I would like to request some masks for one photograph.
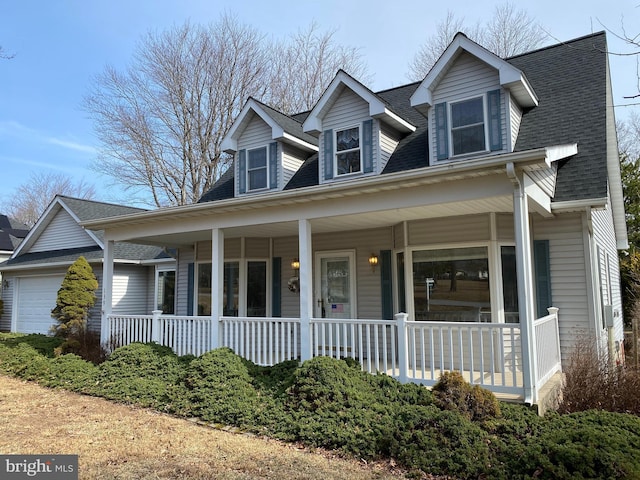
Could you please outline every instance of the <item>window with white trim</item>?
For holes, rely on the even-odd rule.
[[[450,104],[450,123],[451,127],[450,131],[451,139],[452,153],[454,156],[478,152],[486,150],[486,138],[484,97],[481,96]]]
[[[335,170],[338,176],[347,174],[358,173],[362,171],[361,156],[361,135],[359,126],[355,126],[344,130],[336,130],[335,135],[335,156],[336,166]]]
[[[251,191],[254,190],[264,189],[268,187],[268,157],[267,146],[246,151],[247,153],[247,190]]]

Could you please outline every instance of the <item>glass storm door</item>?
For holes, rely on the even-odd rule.
[[[355,304],[355,255],[352,251],[328,254],[324,253],[318,254],[316,258],[317,271],[316,283],[317,287],[316,302],[316,318],[348,319],[356,317]]]

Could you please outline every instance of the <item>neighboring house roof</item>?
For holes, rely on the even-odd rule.
[[[11,252],[15,250],[21,241],[25,238],[29,231],[29,228],[25,225],[18,222],[0,213],[0,251],[7,252]]]
[[[607,151],[606,126],[607,50],[605,33],[601,32],[503,60],[490,53],[485,55],[506,72],[505,78],[517,72],[514,82],[533,90],[538,105],[524,110],[515,147],[516,152],[557,145],[578,144],[578,154],[558,162],[554,202],[589,199],[601,199],[607,197]],[[378,107],[387,109],[417,128],[402,139],[391,156],[382,174],[406,171],[428,166],[428,120],[415,108],[411,107],[411,99],[423,82],[414,83],[374,93],[340,70],[336,77],[338,81],[328,88],[328,92],[341,82],[360,89],[370,102],[379,102]],[[312,154],[283,189],[290,190],[318,185],[318,154]],[[234,198],[234,174],[232,166],[199,201],[204,202]],[[313,116],[321,115],[323,106],[319,103],[312,111],[286,117],[261,103],[262,109],[276,121],[288,122],[303,123],[310,129],[316,123]]]
[[[47,231],[56,215],[62,211],[66,212],[76,223],[88,220],[92,220],[146,211],[144,209],[57,195],[18,248],[13,254],[10,259],[0,264],[0,270],[13,270],[25,267],[48,266],[73,263],[81,254],[90,262],[100,262],[103,258],[103,236],[102,231],[85,231],[78,225],[78,234],[86,232],[93,241],[84,240],[83,245],[66,248],[54,248],[43,251],[30,251],[42,234]],[[114,243],[114,260],[137,262],[172,258],[160,247],[123,243]],[[69,243],[63,246],[73,245],[73,241],[69,238]]]

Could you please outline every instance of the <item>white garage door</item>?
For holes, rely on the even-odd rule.
[[[54,276],[34,277],[19,278],[17,291],[16,328],[18,332],[25,333],[41,333],[46,334],[50,333],[50,327],[56,322],[51,316],[51,310],[55,307],[58,289],[60,288],[64,275],[58,275]]]

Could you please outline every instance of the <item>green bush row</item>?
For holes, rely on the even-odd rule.
[[[178,357],[170,349],[154,344],[132,344],[115,350],[104,363],[97,366],[72,354],[55,357],[54,352],[60,340],[39,335],[0,335],[0,372],[36,381],[42,384],[154,408],[182,416],[197,417],[210,423],[229,425],[278,438],[336,450],[368,459],[391,457],[410,470],[460,478],[558,478],[640,478],[640,419],[631,415],[592,411],[562,415],[555,413],[540,417],[524,406],[498,403],[486,390],[470,386],[458,374],[447,374],[431,391],[414,384],[401,384],[388,376],[365,374],[355,362],[319,357],[303,363],[285,362],[272,367],[261,367],[241,358],[226,348],[211,351],[199,357]]]

